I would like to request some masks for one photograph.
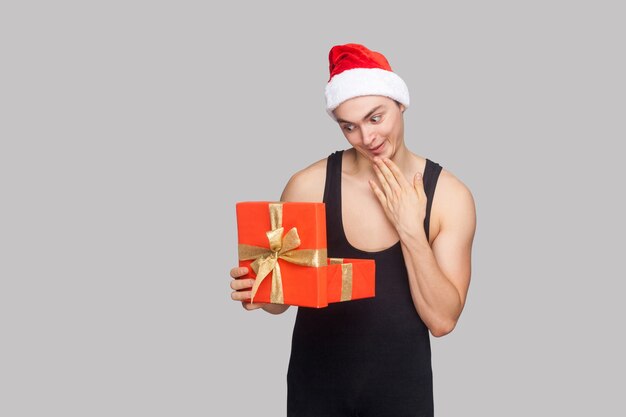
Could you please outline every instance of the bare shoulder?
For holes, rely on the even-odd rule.
[[[437,198],[441,199],[445,199],[447,203],[460,202],[459,200],[472,201],[473,203],[473,196],[468,186],[452,172],[444,168],[443,167],[437,181],[437,185],[435,189],[437,194]]]
[[[453,173],[443,168],[438,178],[432,205],[432,215],[439,231],[443,228],[450,227],[460,229],[465,229],[466,233],[472,234],[475,228],[476,218],[476,212],[474,199],[471,191],[467,185]]]
[[[322,202],[323,198],[326,174],[327,158],[324,158],[293,174],[286,185],[280,200],[282,201]]]

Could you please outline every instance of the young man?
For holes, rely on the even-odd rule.
[[[293,175],[284,189],[281,201],[309,201],[326,203],[328,257],[376,259],[376,297],[332,304],[323,309],[299,308],[294,328],[288,374],[288,416],[432,416],[434,411],[429,331],[435,337],[444,336],[454,329],[465,304],[471,273],[471,251],[476,223],[475,206],[471,192],[458,178],[435,162],[411,152],[405,145],[403,115],[409,104],[409,94],[405,83],[391,68],[383,55],[358,44],[335,45],[329,53],[330,78],[325,91],[328,113],[339,125],[352,148],[336,152]],[[273,315],[287,310],[287,305],[246,303],[254,279],[232,279],[232,298],[249,310],[261,308]],[[231,278],[243,277],[248,271],[244,268],[232,268]]]

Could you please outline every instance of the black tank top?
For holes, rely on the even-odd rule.
[[[342,150],[328,156],[324,197],[326,211],[328,256],[340,258],[361,258],[374,259],[376,263],[376,289],[374,298],[335,303],[320,309],[299,307],[294,326],[288,374],[288,408],[291,415],[306,415],[296,413],[298,407],[311,409],[318,406],[320,401],[335,402],[337,407],[356,412],[367,404],[367,398],[376,397],[379,405],[389,393],[394,400],[408,401],[407,405],[424,411],[415,415],[431,415],[433,397],[430,341],[428,329],[416,311],[410,292],[407,269],[399,242],[384,250],[373,252],[357,249],[347,241],[343,227],[341,202]],[[427,207],[424,225],[427,238],[429,234],[430,214],[436,183],[442,167],[427,158],[423,179],[427,200]]]

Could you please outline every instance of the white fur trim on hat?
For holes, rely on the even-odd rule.
[[[342,72],[332,77],[325,87],[326,105],[328,114],[334,119],[336,119],[332,111],[343,102],[353,97],[369,95],[381,95],[394,99],[398,101],[408,108],[410,103],[409,92],[406,84],[396,73],[378,68],[354,68]]]

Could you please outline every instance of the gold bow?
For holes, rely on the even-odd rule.
[[[262,282],[273,271],[270,299],[271,303],[284,304],[284,299],[281,270],[278,259],[282,259],[288,262],[303,266],[318,267],[327,264],[326,249],[307,249],[295,250],[301,243],[296,227],[291,228],[283,237],[284,228],[282,226],[282,203],[269,203],[271,229],[266,233],[269,243],[269,248],[243,244],[238,244],[239,260],[253,260],[251,267],[257,275],[251,292],[251,302],[253,302],[257,291]]]
[[[330,264],[341,264],[342,270],[342,281],[340,301],[348,301],[352,299],[352,292],[353,274],[352,263],[344,263],[344,258],[329,258]]]

